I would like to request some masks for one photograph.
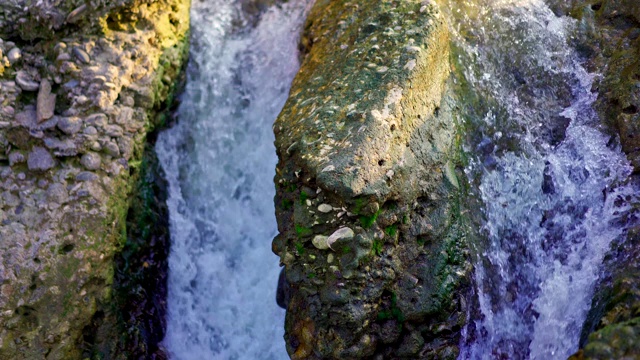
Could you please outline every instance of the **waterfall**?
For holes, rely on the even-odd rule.
[[[164,343],[171,359],[287,359],[284,341],[284,311],[276,306],[275,294],[279,270],[277,257],[271,252],[271,240],[277,233],[273,200],[275,193],[273,182],[276,160],[272,123],[286,101],[290,84],[299,67],[297,45],[305,15],[309,6],[309,1],[293,1],[280,5],[273,5],[254,23],[243,17],[240,3],[232,0],[193,1],[190,63],[187,70],[187,82],[178,112],[179,122],[172,128],[160,134],[155,148],[168,181],[171,242],[169,263],[167,332]]]
[[[626,209],[632,190],[621,185],[632,171],[626,158],[612,139],[601,130],[601,122],[593,106],[598,95],[591,89],[595,76],[584,68],[579,54],[572,46],[572,32],[576,30],[576,21],[567,17],[558,17],[542,0],[479,0],[472,2],[450,0],[447,5],[454,42],[454,62],[458,70],[455,81],[460,93],[461,118],[469,139],[464,148],[470,160],[465,170],[472,185],[477,186],[475,195],[483,205],[476,256],[474,279],[479,308],[465,331],[460,359],[565,359],[577,350],[581,329],[590,306],[595,283],[598,278],[603,258],[613,240],[622,235],[623,227],[617,223],[617,215]]]

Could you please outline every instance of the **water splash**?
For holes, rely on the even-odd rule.
[[[179,124],[159,135],[156,150],[168,180],[170,223],[172,243],[169,263],[167,334],[164,343],[172,359],[287,359],[283,338],[284,311],[275,304],[275,292],[279,271],[278,260],[271,252],[270,244],[277,231],[273,203],[275,192],[272,180],[277,159],[273,143],[272,123],[286,101],[290,84],[299,67],[297,48],[299,35],[310,1],[295,1],[269,8],[253,28],[241,28],[240,6],[231,0],[194,1],[192,9],[192,41],[187,83],[179,110]]]
[[[591,302],[593,287],[598,277],[602,260],[611,242],[622,234],[623,229],[616,221],[617,213],[625,210],[625,202],[620,200],[631,194],[631,190],[619,185],[629,174],[631,169],[624,155],[599,128],[600,121],[592,106],[598,95],[592,92],[593,76],[582,67],[580,58],[569,42],[576,22],[569,18],[556,16],[542,0],[480,0],[472,3],[452,1],[449,6],[457,65],[462,71],[457,80],[478,94],[475,103],[464,107],[462,116],[470,130],[470,140],[465,150],[475,155],[466,170],[471,182],[479,186],[477,195],[484,205],[481,235],[486,242],[479,245],[475,274],[480,314],[466,331],[460,359],[565,359],[577,349],[580,332]]]

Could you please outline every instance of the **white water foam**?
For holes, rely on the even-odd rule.
[[[271,251],[271,240],[277,233],[273,200],[275,193],[273,182],[276,160],[272,124],[287,98],[290,84],[299,67],[297,43],[310,1],[293,1],[267,10],[254,28],[237,29],[239,5],[230,0],[205,0],[192,2],[192,42],[186,87],[178,113],[180,123],[159,135],[156,151],[168,180],[170,223],[172,241],[169,264],[167,331],[164,344],[171,358],[188,360],[211,359],[287,359],[284,341],[284,311],[276,306],[275,294],[279,270],[278,259]]]
[[[473,319],[475,329],[463,341],[460,359],[565,359],[575,351],[604,256],[613,240],[622,234],[623,229],[615,223],[617,211],[625,211],[624,201],[616,201],[631,194],[631,190],[617,185],[629,175],[631,169],[626,158],[598,128],[599,120],[593,108],[597,95],[591,91],[594,76],[584,69],[569,40],[575,20],[556,16],[542,0],[479,0],[472,2],[451,2],[452,28],[457,47],[465,53],[461,57],[466,81],[488,101],[490,110],[483,114],[472,114],[469,120],[481,135],[479,144],[471,144],[470,152],[479,153],[467,170],[472,180],[480,179],[479,196],[484,204],[485,223],[481,232],[487,242],[479,248],[475,274],[481,318]]]

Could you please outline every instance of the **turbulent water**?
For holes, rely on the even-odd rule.
[[[448,7],[459,74],[457,81],[461,94],[464,123],[470,135],[465,152],[472,154],[466,171],[484,207],[480,235],[484,242],[478,246],[475,276],[479,310],[465,331],[460,359],[565,359],[577,350],[580,335],[603,258],[612,240],[621,235],[623,227],[616,223],[616,214],[625,209],[625,200],[632,192],[620,184],[629,174],[630,168],[625,157],[616,146],[616,141],[603,133],[593,104],[598,95],[591,90],[594,77],[583,68],[579,55],[573,47],[571,34],[575,29],[575,20],[556,16],[542,0],[479,0],[468,2],[451,0]]]
[[[275,301],[275,291],[279,272],[278,259],[271,253],[271,240],[277,232],[273,204],[274,193],[273,179],[276,160],[272,123],[286,100],[290,84],[298,68],[297,44],[308,1],[291,1],[281,6],[274,6],[262,14],[258,22],[245,20],[240,6],[231,0],[205,0],[192,2],[192,40],[186,87],[178,113],[179,124],[159,136],[156,149],[169,184],[170,227],[172,240],[169,264],[167,333],[163,343],[172,359],[287,359],[283,338],[284,310],[278,308]]]

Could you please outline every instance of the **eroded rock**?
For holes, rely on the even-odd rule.
[[[68,135],[73,135],[77,133],[81,130],[82,124],[82,120],[76,117],[60,117],[57,123],[57,127],[63,132]]]
[[[47,79],[43,79],[40,84],[39,89],[37,100],[37,122],[40,123],[53,117],[55,108],[56,95],[51,93],[51,84]]]
[[[83,166],[88,170],[96,170],[100,169],[101,162],[101,158],[98,154],[89,152],[90,153],[87,153],[82,156],[80,161]]]
[[[185,0],[150,1],[124,0],[90,2],[79,0],[21,2],[0,0],[0,37],[13,39],[15,43],[0,40],[0,48],[6,57],[0,59],[0,251],[0,345],[0,359],[78,359],[96,354],[113,359],[162,356],[157,344],[162,338],[160,320],[164,308],[141,298],[122,300],[120,290],[114,289],[115,261],[125,242],[127,208],[134,197],[136,176],[129,171],[129,161],[139,163],[147,132],[155,126],[146,119],[156,119],[176,85],[176,79],[186,58],[189,5]],[[130,87],[147,95],[152,101],[121,104],[117,99],[132,97]],[[118,127],[109,127],[125,105],[132,109],[135,119],[123,118]],[[112,312],[114,302],[119,309],[129,308],[126,314]],[[118,328],[136,329],[123,338]],[[128,324],[117,324],[118,319],[127,319]],[[141,308],[132,309],[133,302]]]
[[[318,0],[311,11],[301,43],[306,53],[300,72],[294,80],[290,96],[274,126],[278,156],[276,210],[280,233],[274,240],[273,248],[286,268],[285,274],[290,293],[285,324],[287,349],[292,359],[447,358],[457,355],[461,325],[465,322],[466,310],[463,305],[470,272],[464,222],[456,203],[462,187],[451,169],[456,167],[455,123],[451,114],[453,103],[447,84],[450,66],[447,27],[434,2],[384,0],[357,4],[346,0]],[[439,328],[452,329],[445,337],[438,333]],[[401,326],[397,333],[390,331],[389,326]]]
[[[50,169],[54,167],[55,163],[53,158],[49,152],[45,148],[39,147],[34,147],[32,151],[28,154],[28,168],[31,170],[36,170],[45,171]]]
[[[30,77],[26,71],[21,70],[17,72],[15,80],[18,85],[22,90],[27,91],[36,91],[38,90],[40,85]]]

